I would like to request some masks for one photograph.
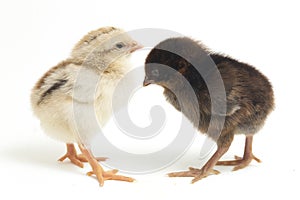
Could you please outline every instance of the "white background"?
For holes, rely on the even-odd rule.
[[[241,199],[274,198],[299,199],[300,172],[299,155],[299,85],[299,59],[300,34],[299,23],[300,15],[297,1],[183,1],[178,2],[170,1],[102,1],[98,0],[70,1],[53,0],[45,1],[31,0],[23,1],[12,0],[0,2],[0,51],[1,59],[0,88],[1,94],[0,115],[1,119],[0,140],[0,195],[6,199],[55,199],[59,198],[80,199],[122,199],[178,199],[189,198],[206,199],[210,198]],[[30,91],[37,79],[48,69],[67,57],[74,44],[85,34],[91,30],[107,25],[120,27],[128,31],[141,28],[161,28],[175,31],[199,40],[215,51],[225,53],[255,66],[269,78],[273,85],[276,99],[276,110],[270,115],[265,126],[254,139],[254,154],[264,162],[260,164],[254,162],[246,169],[234,172],[225,167],[219,168],[223,174],[216,176],[211,176],[192,185],[189,178],[169,178],[164,175],[168,172],[183,170],[190,166],[201,167],[205,162],[199,160],[199,153],[205,136],[198,134],[192,146],[181,159],[169,167],[155,173],[142,175],[130,175],[138,180],[134,183],[107,181],[101,189],[96,180],[84,175],[90,169],[87,164],[81,169],[67,162],[59,164],[56,160],[65,153],[65,146],[61,143],[50,139],[42,133],[37,120],[32,114],[29,101]],[[151,104],[151,95],[160,98],[166,113],[173,113],[174,121],[182,116],[173,110],[171,106],[165,104],[160,89],[152,86],[137,91],[137,99]],[[223,158],[231,159],[236,154],[241,155],[243,150],[244,136],[237,136],[234,141],[230,150]],[[135,119],[149,119],[149,108],[147,113],[130,113]],[[107,127],[107,132],[115,130],[113,120]],[[172,124],[173,119],[169,117],[168,122]],[[142,64],[144,58],[137,61]],[[138,125],[146,122],[134,122]],[[144,105],[136,103],[137,107]]]

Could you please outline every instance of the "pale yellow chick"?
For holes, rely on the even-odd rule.
[[[127,73],[130,68],[128,63],[130,54],[141,47],[138,43],[131,38],[127,33],[120,29],[112,27],[105,27],[93,31],[84,36],[74,47],[69,58],[52,68],[41,77],[32,90],[31,98],[31,102],[34,113],[40,120],[41,126],[46,134],[53,138],[66,143],[67,147],[67,154],[58,160],[62,161],[67,158],[80,167],[84,167],[82,162],[89,162],[93,170],[89,175],[95,174],[101,186],[103,185],[105,180],[119,180],[132,182],[134,179],[116,174],[117,170],[105,172],[98,162],[101,158],[97,160],[90,151],[89,146],[91,140],[107,122],[112,114],[112,98],[115,87],[120,79]],[[78,156],[73,143],[77,143],[82,153]]]

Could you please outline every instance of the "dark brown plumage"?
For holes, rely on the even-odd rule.
[[[164,88],[164,94],[166,98],[175,108],[183,113],[193,124],[197,129],[203,132],[216,141],[218,147],[216,152],[204,166],[200,169],[190,168],[190,171],[171,173],[168,175],[172,177],[183,176],[194,177],[193,182],[212,174],[220,173],[212,168],[216,165],[234,165],[236,170],[246,167],[253,159],[260,162],[252,153],[252,145],[253,135],[260,130],[264,123],[267,116],[274,108],[274,100],[272,87],[267,78],[253,67],[245,63],[240,62],[232,58],[211,52],[203,45],[187,37],[181,38],[170,38],[160,43],[155,47],[151,51],[146,59],[145,66],[145,70],[146,76],[144,82],[144,86],[151,84],[158,84]],[[245,134],[246,138],[245,149],[243,158],[238,158],[232,161],[218,161],[221,157],[229,148],[233,139],[235,134]]]

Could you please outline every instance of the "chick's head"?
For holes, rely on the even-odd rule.
[[[164,40],[153,48],[148,55],[145,62],[145,75],[144,86],[151,84],[157,84],[172,89],[176,88],[178,89],[182,88],[185,83],[183,82],[187,82],[191,83],[195,80],[199,79],[200,75],[198,69],[201,65],[202,61],[208,58],[208,50],[204,46],[197,42],[189,38],[185,37],[178,37]]]
[[[142,46],[138,44],[135,40],[130,37],[129,34],[120,29],[113,27],[105,27],[92,31],[85,36],[76,44],[71,53],[71,57],[77,58],[82,60],[86,63],[90,65],[96,64],[100,64],[106,66],[112,63],[121,58],[127,57],[133,52],[138,49],[142,48]],[[98,68],[102,66],[100,66],[94,66]]]

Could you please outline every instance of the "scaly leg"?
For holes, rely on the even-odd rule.
[[[194,180],[193,178],[192,183],[194,183],[199,180],[208,176],[212,174],[216,174],[216,175],[220,173],[219,171],[213,169],[213,168],[217,162],[226,151],[227,153],[228,148],[220,147],[222,148],[218,148],[214,155],[210,158],[208,162],[200,169],[190,167],[189,170],[189,171],[178,172],[170,173],[167,175],[170,177],[194,177]]]
[[[219,174],[220,172],[216,170],[213,169],[213,168],[221,157],[227,152],[233,139],[233,133],[229,132],[226,133],[228,134],[224,134],[220,136],[217,142],[218,146],[217,150],[214,154],[201,169],[198,169],[190,167],[188,171],[179,172],[169,173],[169,177],[194,177],[194,178],[191,183],[194,183],[201,179],[206,177],[212,174]]]
[[[218,161],[216,165],[234,166],[235,166],[233,170],[234,171],[244,168],[250,164],[250,163],[253,159],[257,161],[257,162],[261,162],[261,160],[254,156],[252,152],[252,147],[253,137],[252,135],[250,136],[246,136],[246,138],[244,152],[243,158],[236,156],[235,157],[236,160],[224,161]]]
[[[82,168],[83,168],[83,163],[81,162],[88,162],[87,158],[82,154],[77,154],[74,144],[67,143],[66,145],[67,147],[67,153],[58,160],[62,162],[63,161],[67,158],[74,164]],[[98,161],[104,161],[108,158],[104,158],[100,157],[95,159]]]
[[[97,161],[90,151],[83,145],[79,143],[79,147],[83,155],[85,156],[92,168],[92,172],[88,172],[87,175],[91,176],[92,174],[96,175],[98,181],[101,187],[102,185],[103,187],[105,179],[106,180],[116,180],[129,182],[133,182],[134,180],[134,179],[129,177],[118,175],[115,174],[119,171],[118,170],[104,171],[100,164]]]

